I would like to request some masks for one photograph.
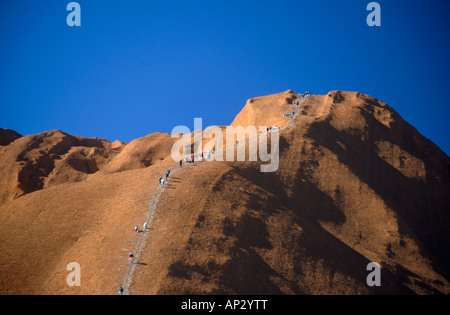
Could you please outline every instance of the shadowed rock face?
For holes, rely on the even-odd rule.
[[[0,194],[0,205],[26,194],[46,188],[61,184],[80,182],[87,180],[89,176],[103,169],[105,173],[113,173],[146,167],[159,163],[170,155],[170,151],[173,141],[169,134],[156,133],[133,141],[128,145],[119,141],[112,142],[102,139],[73,136],[58,130],[23,137],[5,147],[0,152],[0,161],[4,162],[0,171],[1,176],[0,183],[5,189]]]
[[[23,136],[12,130],[8,129],[4,129],[0,128],[0,146],[6,146],[10,144],[12,142],[21,137]]]
[[[0,196],[0,204],[32,192],[63,183],[70,183],[85,180],[87,175],[97,172],[102,166],[106,164],[109,158],[118,152],[121,148],[112,149],[109,141],[95,138],[85,138],[69,135],[60,131],[50,131],[35,135],[22,137],[4,147],[0,153],[0,159],[2,163],[0,184],[4,187]]]
[[[290,90],[283,93],[250,99],[231,125],[284,126],[280,134],[280,166],[276,173],[260,173],[260,162],[201,162],[177,172],[170,180],[160,199],[147,242],[141,253],[131,286],[133,294],[450,294],[450,262],[450,192],[449,157],[399,116],[391,107],[376,99],[359,93],[338,91],[309,97],[296,107],[298,96]],[[158,186],[157,180],[167,168],[179,167],[169,156],[174,139],[165,134],[153,134],[126,144],[71,136],[58,130],[33,136],[22,137],[0,148],[2,197],[0,207],[0,293],[101,294],[115,293],[122,282],[127,269],[126,255],[134,248],[136,236],[132,229],[147,216],[148,207]],[[67,263],[76,261],[82,266],[84,282],[80,288],[69,288],[65,283]],[[382,287],[370,287],[366,285],[367,266],[371,261],[381,264]],[[282,114],[293,111],[297,112],[293,119]]]

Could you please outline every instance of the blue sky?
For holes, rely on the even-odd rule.
[[[357,91],[371,95],[389,104],[405,119],[449,154],[450,149],[448,120],[449,116],[450,68],[450,1],[412,1],[400,0],[378,1],[381,6],[381,27],[369,27],[366,23],[368,1],[303,0],[213,0],[131,1],[81,0],[81,27],[69,27],[66,23],[68,0],[4,0],[0,5],[0,127],[13,129],[24,135],[57,129],[80,136],[105,138],[112,141],[118,139],[127,142],[157,131],[170,132],[177,124],[193,128],[194,117],[203,117],[203,126],[230,124],[249,98],[292,90],[299,92],[309,91],[315,94],[325,94],[332,90]]]

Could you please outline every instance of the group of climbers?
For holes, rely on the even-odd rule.
[[[201,151],[200,155],[195,154],[185,158],[184,160],[186,165],[194,164],[197,157],[201,157],[201,161],[204,157],[205,152],[206,154],[206,158],[209,159],[211,158],[211,151]],[[170,175],[170,170],[168,169],[163,176],[159,177],[159,183],[163,189],[164,188],[169,179]],[[143,226],[142,232],[137,224],[133,230],[138,233],[143,232],[147,229],[147,222],[145,222]],[[277,125],[267,128],[267,134],[274,130],[278,130],[281,128]],[[303,99],[311,95],[308,91],[303,94],[298,94],[299,97]],[[287,116],[292,118],[296,113],[293,111],[282,115]],[[129,253],[129,261],[133,261],[134,257],[134,253]],[[119,290],[119,295],[124,295],[124,290],[122,286]],[[183,161],[182,158],[179,162],[180,169],[183,166]],[[297,102],[292,104],[299,106],[300,104],[300,100],[297,100]],[[238,141],[236,141],[236,146],[238,146]]]

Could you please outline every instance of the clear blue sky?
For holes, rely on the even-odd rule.
[[[82,26],[70,28],[66,23],[68,0],[3,0],[0,4],[0,127],[13,129],[24,135],[57,129],[80,136],[105,138],[113,141],[117,139],[127,142],[157,131],[169,132],[177,125],[193,126],[194,117],[203,117],[203,126],[229,124],[242,108],[248,98],[291,90],[298,92],[310,91],[314,94],[325,94],[331,90],[357,91],[371,95],[389,104],[410,123],[449,154],[450,32],[450,1],[380,0],[382,26],[371,28],[366,23],[368,1],[332,0],[226,0],[156,0],[80,0]]]

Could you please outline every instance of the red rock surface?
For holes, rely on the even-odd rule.
[[[291,103],[299,98],[293,91],[283,93],[251,99],[231,125],[280,126],[280,164],[276,173],[260,173],[261,162],[199,162],[178,171],[178,162],[171,159],[170,150],[176,140],[165,134],[154,134],[135,140],[128,144],[73,136],[57,131],[22,137],[0,148],[0,294],[116,294],[130,270],[128,255],[145,238],[127,288],[131,294],[450,294],[450,212],[450,158],[399,116],[391,107],[376,99],[359,93],[337,91],[309,97],[298,108]],[[366,285],[367,264],[373,261],[381,264],[382,287],[370,287]],[[81,266],[81,287],[68,287],[66,265],[77,261]],[[146,221],[154,195],[159,196],[150,231],[135,234],[133,227]],[[169,168],[176,170],[162,193],[158,187],[158,178]],[[293,121],[282,113],[296,111]]]

